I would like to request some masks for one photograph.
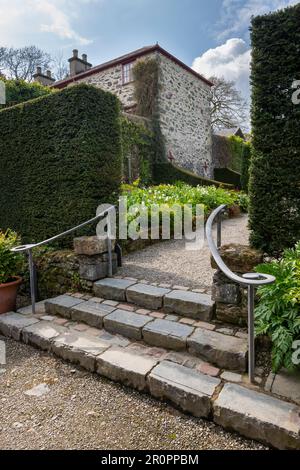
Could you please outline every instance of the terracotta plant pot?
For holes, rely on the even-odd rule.
[[[22,282],[22,278],[20,277],[15,277],[14,281],[8,283],[0,284],[0,314],[15,310],[16,306],[17,291],[19,286]]]

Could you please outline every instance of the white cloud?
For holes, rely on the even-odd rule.
[[[90,44],[92,40],[80,34],[73,25],[75,19],[80,17],[81,10],[86,4],[103,2],[105,0],[7,0],[0,0],[0,42],[4,45],[20,45],[21,40],[24,46],[24,37],[31,37],[43,33],[49,33],[59,40],[67,40],[75,45],[85,45]]]
[[[223,0],[221,10],[221,19],[218,25],[218,39],[224,39],[241,32],[243,36],[248,30],[251,21],[251,17],[264,14],[276,10],[299,3],[299,0]]]
[[[223,77],[228,80],[234,81],[237,87],[242,93],[245,98],[249,98],[249,76],[250,70],[251,50],[244,40],[240,38],[233,38],[228,40],[223,44],[213,49],[210,49],[201,56],[195,59],[192,66],[194,70],[208,77],[212,76]]]

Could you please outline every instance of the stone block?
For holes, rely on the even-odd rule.
[[[300,449],[300,408],[296,406],[267,395],[258,392],[235,384],[226,384],[214,404],[214,421],[218,424],[231,431],[235,431],[248,438],[260,441],[281,450]]]
[[[39,322],[37,318],[30,317],[17,313],[11,312],[0,315],[0,331],[4,336],[11,337],[17,341],[20,341],[22,332],[24,328]]]
[[[236,284],[230,283],[219,284],[221,283],[217,284],[213,284],[212,289],[212,299],[217,302],[220,302],[226,304],[233,304],[238,305],[241,301],[241,293],[240,286]]]
[[[108,250],[108,246],[107,239],[102,240],[95,236],[84,236],[82,237],[74,238],[74,250],[77,255],[82,255],[91,256],[106,253]],[[112,250],[115,246],[115,240],[112,240]]]
[[[126,292],[126,297],[128,302],[138,304],[136,305],[154,310],[162,308],[163,304],[163,297],[171,291],[165,288],[161,288],[154,286],[142,284],[136,284],[136,285],[129,287]]]
[[[36,302],[35,306],[35,310],[36,314],[41,314],[45,313],[45,301],[39,301],[41,302]],[[29,306],[23,307],[17,310],[17,312],[23,315],[32,315],[32,307],[30,304]]]
[[[232,304],[228,304],[216,302],[216,317],[220,322],[234,324],[234,325],[245,326],[247,325],[247,319],[248,315],[247,308],[243,306],[239,306]]]
[[[220,248],[220,254],[224,262],[231,271],[243,274],[254,272],[255,267],[263,262],[263,253],[246,245],[234,244],[230,244],[224,245]],[[211,265],[213,269],[218,269],[218,268],[213,258],[211,258]]]
[[[109,274],[108,255],[104,254],[105,255],[95,255],[90,257],[82,255],[78,256],[79,266],[79,274],[81,278],[90,281],[95,281],[106,278]],[[112,253],[112,258],[113,274],[117,273],[117,259],[116,254]]]
[[[117,381],[141,391],[147,389],[146,375],[154,368],[158,361],[152,358],[141,356],[131,351],[125,351],[124,349],[112,348],[97,357],[97,373],[106,377],[114,381]]]
[[[275,376],[271,389],[272,393],[274,393],[290,400],[291,400],[300,405],[300,371],[295,371],[291,372],[283,370]]]
[[[50,323],[49,321],[41,321],[37,323],[24,328],[22,334],[23,341],[26,343],[47,351],[51,350],[51,342],[57,337],[62,334],[66,332],[66,328],[65,328],[54,323]]]
[[[71,318],[71,309],[77,305],[84,302],[84,300],[80,299],[67,295],[62,295],[55,298],[45,301],[45,308],[47,313],[54,315],[59,315],[65,318]]]
[[[154,346],[161,347],[178,351],[186,349],[187,345],[187,338],[194,332],[194,328],[180,323],[166,320],[162,319],[157,319],[152,322],[147,324],[143,329],[143,337],[146,342]]]
[[[104,325],[105,329],[114,334],[119,334],[128,338],[139,340],[143,339],[142,338],[142,329],[145,325],[154,320],[152,318],[123,310],[118,309],[113,312],[104,318]]]
[[[103,321],[104,317],[115,310],[115,307],[110,306],[102,303],[98,303],[91,301],[87,301],[73,307],[71,311],[71,318],[73,321],[86,323],[88,325],[92,327],[99,328],[101,329],[103,326]]]
[[[57,337],[52,344],[52,351],[58,356],[75,364],[79,364],[86,369],[93,372],[95,371],[95,359],[97,355],[107,350],[111,346],[106,342],[93,336],[89,336],[83,333],[68,332]]]
[[[214,303],[209,295],[186,291],[175,290],[165,295],[164,300],[164,310],[170,313],[174,313],[194,319],[206,321],[211,320],[213,315],[214,309]]]
[[[169,400],[184,411],[189,413],[196,417],[209,417],[211,410],[211,399],[216,389],[220,385],[220,380],[200,373],[196,371],[175,363],[167,361],[163,361],[152,370],[147,379],[149,385],[150,393],[157,398]]]
[[[236,337],[227,336],[217,332],[198,328],[187,340],[189,352],[192,354],[205,358],[211,363],[216,364],[218,367],[235,371],[245,371],[247,363],[247,341]]]
[[[137,283],[131,280],[114,278],[107,278],[100,281],[94,283],[94,292],[96,296],[101,297],[107,299],[112,299],[118,301],[125,301],[126,299],[125,294],[125,290],[131,286]]]

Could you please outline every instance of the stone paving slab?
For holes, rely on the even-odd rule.
[[[41,348],[40,349],[49,351],[51,348],[51,341],[55,338],[67,331],[68,330],[64,327],[48,321],[41,321],[31,325],[24,328],[22,332],[23,341],[28,344]]]
[[[162,319],[157,319],[152,322],[146,325],[143,329],[143,337],[146,342],[154,346],[167,348],[168,349],[172,349],[176,351],[185,350],[187,346],[187,339],[189,335],[191,335],[195,328],[179,323]]]
[[[38,302],[35,304],[35,308],[36,314],[41,314],[45,313],[45,300]],[[27,306],[19,309],[16,312],[24,315],[32,315],[32,306],[30,305]],[[50,298],[49,300],[51,300]]]
[[[197,293],[186,291],[175,290],[165,295],[164,300],[164,310],[169,313],[176,313],[182,316],[186,316],[198,320],[207,321],[211,320],[214,312],[214,303],[209,295]]]
[[[97,373],[115,381],[123,383],[136,389],[141,391],[146,389],[147,387],[146,377],[158,362],[157,360],[127,351],[123,349],[111,348],[111,349],[98,356],[96,360],[97,364]]]
[[[245,371],[247,366],[247,352],[248,348],[246,340],[235,337],[228,336],[214,331],[210,331],[205,329],[197,328],[193,334],[187,340],[189,353],[196,355],[199,355],[205,358],[210,362],[217,365],[218,367],[235,371]]]
[[[274,380],[270,391],[275,394],[279,395],[295,402],[300,405],[300,372],[289,372],[284,370],[274,376]]]
[[[217,388],[221,382],[220,380],[200,373],[178,364],[167,361],[163,361],[152,370],[147,379],[149,385],[150,393],[157,398],[170,400],[173,403],[180,407],[183,411],[191,413],[194,417],[208,417],[211,412],[211,399]]]
[[[77,305],[85,301],[82,299],[67,295],[62,295],[55,298],[51,299],[45,301],[45,308],[47,313],[54,315],[59,315],[65,318],[71,318],[71,309]]]
[[[115,307],[107,305],[100,303],[89,301],[78,304],[72,308],[71,313],[71,319],[74,321],[82,322],[92,327],[99,328],[101,329],[103,326],[103,318],[107,315],[115,310]]]
[[[55,339],[51,348],[54,353],[58,356],[73,363],[78,364],[90,371],[95,372],[95,357],[109,348],[110,344],[100,339],[93,336],[89,336],[82,333],[67,332],[67,333],[61,335]]]
[[[128,302],[133,303],[142,307],[148,308],[154,310],[162,308],[163,304],[163,297],[171,291],[168,289],[162,288],[150,285],[142,284],[137,284],[128,288],[126,291],[126,297]]]
[[[251,439],[255,439],[279,449],[300,449],[300,407],[291,404],[253,390],[234,384],[226,384],[214,404],[214,421],[226,429],[237,432]]]
[[[94,283],[94,292],[96,296],[101,297],[107,299],[112,299],[118,301],[125,301],[126,299],[125,294],[125,290],[136,283],[136,281],[125,279],[111,278],[107,278]]]
[[[104,328],[110,332],[119,334],[131,339],[142,340],[142,328],[150,322],[153,321],[153,318],[120,309],[118,309],[108,315],[104,319]]]
[[[18,313],[12,312],[8,312],[8,313],[0,315],[0,332],[7,337],[11,337],[17,341],[20,341],[23,328],[24,328],[39,322],[37,318],[30,317],[26,317],[26,316]]]

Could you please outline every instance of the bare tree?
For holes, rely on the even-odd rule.
[[[241,93],[237,90],[233,81],[226,81],[224,77],[216,77],[214,76],[209,79],[214,83],[210,100],[211,108],[211,121],[214,130],[220,130],[226,128],[231,128],[244,125],[243,124],[247,121],[248,107],[247,101],[242,97]]]
[[[9,48],[5,49],[2,59],[2,70],[4,71],[8,78],[17,79],[17,80],[21,79],[31,82],[37,66],[40,66],[45,69],[48,68],[51,63],[51,56],[47,53],[37,47],[32,45],[33,46],[27,46],[20,48]]]
[[[52,58],[51,65],[52,63],[53,69],[53,76],[54,76],[56,80],[61,80],[67,77],[68,73],[69,73],[69,69],[67,61],[64,56],[63,51],[58,51]]]

